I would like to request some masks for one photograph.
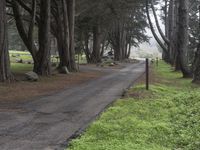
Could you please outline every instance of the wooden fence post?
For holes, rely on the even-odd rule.
[[[149,90],[149,60],[150,59],[146,58],[146,90]]]

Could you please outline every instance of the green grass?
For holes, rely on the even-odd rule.
[[[32,62],[32,57],[30,53],[29,52],[21,51],[10,50],[9,52],[10,56],[11,62],[16,62],[16,60],[18,60],[22,59],[24,63],[25,62]]]
[[[11,63],[11,71],[15,73],[26,73],[30,71],[32,71],[33,65],[29,64],[15,63]]]
[[[30,52],[24,51],[9,50],[10,58],[11,62],[15,62],[14,63],[18,60],[22,59],[24,63],[25,62],[33,62],[32,56],[31,56]],[[86,56],[84,55],[82,56],[80,56],[79,61],[80,64],[86,64],[87,62],[86,60]],[[51,57],[51,62],[54,62],[56,63],[60,60],[57,60],[57,57],[59,56],[53,55]],[[78,55],[76,55],[76,61],[78,64]]]
[[[196,85],[192,85],[190,79],[181,79],[181,73],[173,72],[169,66],[162,62],[160,62],[158,67],[154,67],[155,72],[157,75],[158,81],[151,85],[149,91],[145,91],[144,85],[140,85],[130,90],[129,94],[134,93],[140,94],[141,97],[131,97],[119,100],[105,112],[102,115],[96,122],[94,122],[80,138],[74,140],[70,143],[69,150],[199,150],[200,146],[200,88]]]

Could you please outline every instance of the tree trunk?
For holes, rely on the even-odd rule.
[[[175,16],[174,18],[175,14],[174,7],[175,7],[174,2],[174,0],[170,0],[169,5],[168,20],[168,32],[169,42],[170,40],[169,44],[168,49],[170,57],[170,60],[172,67],[175,63],[174,59],[175,60],[174,54],[175,50],[175,45],[174,47],[175,41],[174,43],[175,38],[174,38],[175,36],[173,35],[177,35],[175,33]]]
[[[6,4],[5,0],[1,0],[0,3],[0,81],[3,82],[7,81],[9,82],[14,79],[13,78],[10,69],[10,63],[8,50],[8,46],[7,31],[7,27],[6,10]]]
[[[101,36],[100,25],[98,24],[94,26],[93,29],[93,48],[92,57],[91,59],[93,63],[100,63],[101,61]]]
[[[51,11],[51,0],[40,0],[40,14],[39,31],[39,50],[37,54],[38,63],[35,63],[34,66],[34,71],[40,75],[50,75],[51,73],[51,67],[50,56],[51,58],[50,49],[50,29]]]
[[[130,58],[131,50],[131,44],[129,43],[127,47],[127,51],[126,58],[129,59]]]
[[[75,19],[75,0],[66,0],[68,1],[67,6],[68,6],[68,10],[69,26],[69,50],[70,58],[69,56],[70,62],[70,66],[69,70],[72,71],[77,71],[77,69],[75,59],[75,45],[74,47],[75,42],[74,37],[75,39],[74,35]]]
[[[37,49],[35,44],[34,43],[33,35],[34,31],[35,20],[36,10],[36,1],[34,0],[32,1],[33,3],[31,18],[31,22],[29,26],[29,30],[27,31],[24,25],[20,12],[20,7],[17,1],[13,0],[12,3],[13,12],[16,24],[17,29],[20,36],[28,50],[31,54],[34,61],[34,64],[39,62],[37,62],[36,54],[38,50]]]
[[[180,68],[182,72],[184,78],[192,77],[192,74],[190,70],[189,70],[186,54],[187,54],[188,44],[189,39],[188,38],[189,36],[188,31],[189,19],[188,4],[189,6],[188,0],[179,0],[179,19],[178,36],[178,55],[180,63]]]
[[[195,54],[194,67],[194,71],[193,82],[196,83],[200,84],[200,44],[199,42],[197,50]]]
[[[193,65],[194,69],[193,82],[199,84],[200,84],[200,32],[199,35],[199,42],[196,53],[195,54],[194,64]],[[200,29],[200,5],[199,7],[199,31]]]
[[[146,0],[146,12],[150,27],[152,33],[155,39],[159,45],[163,50],[163,52],[167,54],[168,52],[167,53],[168,49],[166,47],[159,38],[155,31],[154,27],[153,26],[149,12],[149,0]]]
[[[62,67],[69,67],[70,63],[69,57],[69,49],[68,32],[68,21],[67,15],[66,2],[65,0],[61,1],[58,1],[54,0],[56,8],[54,14],[55,12],[54,16],[55,22],[56,22],[54,26],[55,26],[56,30],[55,36],[57,40],[57,44],[59,56],[60,60],[58,68],[58,70],[62,69]],[[59,16],[61,17],[58,17]]]
[[[164,34],[160,26],[157,16],[154,6],[153,1],[151,0],[151,6],[155,20],[157,28],[162,38],[169,47],[170,40],[169,42],[169,40]],[[166,29],[168,26],[167,24]],[[168,18],[167,15],[166,18]]]
[[[85,31],[84,36],[84,51],[86,56],[87,62],[88,63],[92,63],[91,60],[91,54],[89,48],[89,36],[90,38],[88,31]]]

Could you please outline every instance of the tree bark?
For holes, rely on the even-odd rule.
[[[68,6],[68,10],[69,26],[69,50],[70,58],[69,56],[70,62],[70,66],[69,70],[72,71],[77,71],[77,68],[75,60],[75,45],[74,47],[75,42],[74,38],[75,38],[74,34],[75,20],[75,0],[66,0],[68,1],[67,6]]]
[[[155,39],[160,46],[163,50],[163,52],[167,54],[168,52],[166,51],[168,51],[166,47],[162,42],[157,35],[155,31],[150,17],[149,10],[149,0],[146,0],[146,12],[150,27],[152,33]]]
[[[184,78],[192,77],[192,74],[190,69],[189,71],[188,63],[186,57],[187,59],[187,52],[189,39],[188,27],[189,23],[189,19],[188,4],[189,6],[188,0],[179,0],[179,18],[178,35],[178,56],[180,63],[180,68],[182,72]]]
[[[195,83],[200,84],[200,32],[199,34],[199,41],[196,53],[195,52],[195,57],[193,66],[194,68],[193,79],[193,83]],[[200,5],[199,7],[199,31],[200,29]]]
[[[89,31],[84,31],[84,51],[86,56],[87,62],[88,63],[92,63],[91,58],[91,53],[89,49],[89,40],[90,36],[88,32]]]
[[[92,63],[100,63],[101,61],[101,32],[99,23],[97,23],[93,28],[93,47],[92,58],[91,56]]]
[[[39,50],[37,54],[38,63],[36,63],[34,67],[34,71],[40,75],[47,75],[47,76],[51,74],[51,70],[50,57],[51,57],[50,50],[50,30],[51,12],[51,0],[40,0],[40,14],[39,31]]]
[[[8,46],[7,31],[7,27],[6,10],[6,4],[5,0],[1,0],[0,3],[0,81],[3,82],[8,81],[9,83],[12,79],[13,81],[13,77],[11,73],[10,67],[10,63],[8,50]]]
[[[157,16],[154,6],[153,1],[151,0],[151,7],[153,11],[153,13],[155,20],[157,28],[162,38],[168,46],[170,43],[169,39],[165,36],[160,26]]]
[[[28,50],[31,54],[34,61],[34,65],[36,63],[38,63],[37,60],[36,54],[38,50],[34,42],[33,35],[35,22],[36,8],[36,2],[37,1],[33,0],[33,9],[31,15],[32,15],[31,18],[32,18],[31,22],[29,26],[29,30],[27,31],[23,22],[23,20],[20,13],[19,3],[17,1],[13,0],[12,3],[13,12],[16,24],[17,29],[20,36]]]

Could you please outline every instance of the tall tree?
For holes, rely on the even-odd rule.
[[[54,20],[51,26],[52,32],[55,37],[56,37],[57,41],[58,49],[60,60],[58,70],[61,70],[62,73],[62,67],[66,67],[70,70],[68,71],[75,71],[77,70],[75,60],[74,36],[75,16],[75,0],[53,0],[52,10],[53,20]]]
[[[194,65],[194,71],[193,82],[196,83],[200,84],[200,5],[199,8],[199,37],[198,41],[199,41],[197,48],[197,50],[195,54]]]
[[[50,31],[51,13],[51,0],[40,0],[40,14],[39,29],[39,33],[38,31],[39,37],[39,50],[37,54],[37,58],[38,60],[34,67],[34,71],[40,75],[50,75],[51,73],[51,67],[50,60],[51,56],[50,51]]]
[[[12,75],[10,69],[10,63],[8,49],[7,31],[7,27],[6,10],[6,4],[5,0],[1,0],[0,3],[0,80],[1,82],[6,81],[11,81],[12,79]]]
[[[192,77],[192,73],[189,69],[187,58],[187,54],[189,39],[189,35],[188,31],[189,25],[189,13],[188,4],[189,6],[188,0],[179,0],[179,10],[178,15],[179,13],[178,21],[179,19],[178,30],[178,45],[177,43],[178,56],[181,72],[182,70],[183,77],[187,78],[188,77]]]

